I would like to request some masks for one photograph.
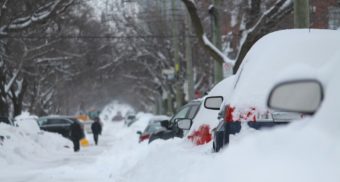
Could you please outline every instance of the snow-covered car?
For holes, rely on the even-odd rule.
[[[124,124],[129,127],[130,126],[137,120],[136,115],[135,113],[131,112],[127,112],[127,113],[124,118]]]
[[[222,102],[229,99],[231,93],[233,89],[235,78],[234,76],[229,76],[231,77],[226,78],[220,82],[215,85],[209,92],[207,96],[202,99],[202,105],[197,112],[196,116],[193,119],[193,124],[189,132],[188,138],[193,142],[198,145],[204,144],[210,142],[212,138],[212,133],[211,135],[212,130],[218,123],[218,115]]]
[[[217,131],[222,131],[224,138],[223,144],[228,144],[230,135],[239,133],[243,126],[258,129],[265,127],[270,127],[287,123],[293,120],[301,119],[304,116],[300,114],[292,114],[280,115],[267,108],[266,101],[271,87],[282,77],[292,77],[301,74],[314,72],[324,65],[330,62],[332,57],[338,52],[338,43],[340,39],[338,31],[326,30],[305,29],[299,30],[293,29],[274,32],[267,35],[260,39],[251,49],[247,54],[240,68],[236,74],[236,79],[233,92],[229,100],[223,104],[222,110],[224,110],[222,123],[218,125]],[[274,118],[279,116],[280,120]],[[214,141],[214,144],[221,143]]]
[[[191,101],[185,105],[178,109],[178,110],[170,120],[162,122],[162,126],[167,129],[165,130],[155,132],[151,135],[149,139],[149,143],[157,139],[161,139],[165,140],[176,137],[182,138],[183,137],[187,134],[193,122],[193,121],[197,116],[197,114],[202,102],[202,100],[198,99],[199,100],[195,100]],[[184,129],[179,127],[182,123],[188,123],[186,122],[190,123],[190,125]]]
[[[121,112],[119,110],[117,113],[112,119],[113,122],[119,122],[124,120],[124,117],[123,117]]]
[[[150,136],[154,133],[155,133],[166,130],[166,129],[163,125],[162,127],[162,122],[167,122],[170,118],[166,116],[160,115],[158,116],[154,116],[149,120],[148,124],[144,130],[143,132],[139,131],[137,131],[137,134],[139,134],[139,142],[142,142],[146,140],[149,140]]]

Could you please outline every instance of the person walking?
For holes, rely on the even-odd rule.
[[[80,141],[84,136],[84,132],[82,128],[81,123],[75,122],[73,122],[70,127],[71,131],[71,132],[70,136],[73,143],[74,148],[74,152],[78,152],[80,149]]]
[[[96,146],[98,143],[98,137],[101,133],[102,131],[102,127],[99,117],[96,117],[94,120],[94,121],[91,126],[91,128],[93,135],[95,143]]]

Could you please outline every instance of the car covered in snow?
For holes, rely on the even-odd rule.
[[[112,119],[113,122],[119,122],[124,120],[124,116],[123,118],[122,113],[121,111],[118,111],[114,117]]]
[[[202,105],[197,112],[197,115],[193,119],[193,123],[188,135],[188,139],[197,145],[201,145],[210,142],[212,138],[212,132],[213,128],[217,125],[219,121],[218,119],[219,115],[218,115],[222,102],[229,99],[231,92],[232,92],[235,80],[235,76],[231,76],[226,78],[215,85],[209,92],[207,96],[202,99]]]
[[[139,131],[137,131],[137,133],[139,136],[139,142],[142,142],[146,140],[149,140],[150,136],[154,133],[155,133],[166,130],[167,129],[163,126],[162,122],[168,122],[169,119],[171,119],[167,116],[159,115],[157,116],[153,116],[149,121],[147,126],[146,127],[143,132]]]
[[[293,120],[301,119],[304,115],[297,113],[279,113],[267,108],[266,101],[271,87],[283,76],[289,77],[295,75],[318,70],[321,66],[326,64],[331,61],[331,57],[335,55],[338,50],[338,44],[340,40],[339,33],[331,30],[317,30],[313,29],[309,30],[306,29],[294,30],[283,30],[268,34],[255,43],[244,59],[236,75],[236,79],[231,98],[222,105],[223,115],[221,122],[216,129],[215,136],[219,135],[223,135],[223,142],[215,141],[212,143],[223,145],[229,143],[230,136],[234,134],[239,133],[242,127],[249,127],[259,129],[266,127],[271,127],[288,123]],[[218,146],[217,150],[222,147]]]
[[[129,127],[130,126],[136,121],[137,121],[137,118],[135,113],[130,111],[131,112],[127,112],[124,118],[124,124]]]
[[[165,140],[176,137],[182,138],[186,135],[192,124],[194,119],[197,117],[197,114],[201,106],[202,100],[198,99],[194,100],[179,108],[175,114],[174,114],[170,120],[162,122],[162,126],[166,129],[161,131],[155,132],[150,136],[149,143],[157,139],[161,139]],[[180,128],[182,127],[180,126],[186,126],[184,127]],[[186,125],[189,124],[188,126]]]

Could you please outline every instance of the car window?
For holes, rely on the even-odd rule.
[[[187,117],[191,119],[193,119],[198,111],[200,105],[193,105],[190,110]]]
[[[160,123],[161,122],[156,122],[158,123],[154,123],[146,127],[148,128],[145,129],[145,133],[153,133],[159,130],[163,129],[163,128]]]
[[[181,109],[181,110],[177,112],[175,116],[171,119],[171,122],[174,122],[175,119],[180,118],[186,118],[188,112],[190,108],[190,106],[187,106]]]
[[[39,125],[39,126],[43,125],[47,123],[47,119],[38,119],[38,121],[37,121]]]
[[[47,123],[45,124],[70,124],[71,122],[65,119],[61,119],[57,118],[56,119],[52,118],[54,119],[48,119]]]
[[[79,120],[75,118],[67,118],[70,120],[74,122],[79,122]]]

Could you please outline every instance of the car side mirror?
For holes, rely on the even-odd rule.
[[[296,112],[305,114],[309,114],[311,115],[315,113],[319,107],[323,99],[323,89],[322,85],[319,81],[315,80],[297,80],[291,81],[283,82],[275,86],[271,91],[267,101],[267,104],[269,108],[281,111],[290,112]]]
[[[188,130],[190,129],[192,124],[192,120],[191,119],[183,118],[184,119],[179,119],[177,120],[177,124],[178,128],[182,129],[183,130]]]
[[[139,135],[141,135],[143,133],[140,131],[135,132]]]
[[[204,102],[204,107],[208,109],[215,110],[219,110],[221,105],[223,101],[223,97],[221,96],[213,96],[211,97],[207,97]]]

